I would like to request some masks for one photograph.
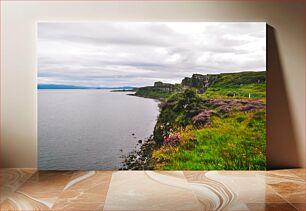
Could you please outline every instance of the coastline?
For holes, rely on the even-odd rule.
[[[74,90],[46,90],[39,90],[38,97],[40,109],[38,115],[38,121],[40,125],[38,133],[39,149],[38,147],[39,164],[41,169],[90,169],[113,170],[121,168],[123,159],[119,156],[126,155],[134,149],[139,139],[144,140],[151,135],[159,113],[158,104],[155,100],[151,100],[127,96],[128,92],[124,93],[111,93],[110,90],[96,90],[92,89]],[[115,150],[107,150],[108,146]],[[66,148],[66,152],[63,152],[62,148]],[[135,132],[135,136],[130,135]],[[50,143],[53,147],[51,151]],[[142,145],[137,145],[138,149]],[[119,120],[121,118],[126,121]],[[82,155],[78,156],[79,152]],[[87,152],[82,154],[81,152]]]
[[[266,161],[265,154],[266,139],[265,134],[266,114],[265,71],[253,73],[249,72],[214,75],[203,75],[195,74],[190,78],[183,78],[181,85],[177,85],[155,82],[153,86],[139,88],[135,93],[129,95],[159,100],[159,114],[155,124],[153,134],[141,144],[140,148],[131,152],[125,157],[123,170],[192,170],[215,169],[264,170]]]
[[[150,137],[143,141],[142,145],[141,145],[139,150],[134,150],[130,152],[127,156],[124,156],[123,167],[118,170],[153,170],[154,168],[154,162],[152,158],[152,153],[156,146],[156,143],[153,138],[152,134]]]
[[[125,156],[123,155],[124,160],[122,163],[123,166],[118,170],[153,170],[154,168],[154,161],[152,157],[152,154],[157,145],[156,141],[154,139],[154,132],[157,125],[157,123],[158,115],[156,121],[154,128],[153,129],[153,134],[152,134],[147,138],[145,140],[141,140],[142,142],[140,148],[132,151],[127,155]],[[126,94],[130,96],[138,97],[155,100],[159,102],[158,107],[160,108],[161,103],[165,100],[161,98],[154,98],[146,96],[142,96],[136,95],[136,92],[132,94]],[[158,116],[159,114],[160,116],[160,110],[159,112]]]

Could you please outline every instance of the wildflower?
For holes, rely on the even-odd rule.
[[[164,143],[167,144],[175,144],[180,142],[181,141],[181,137],[179,133],[170,133],[169,136],[164,138]]]

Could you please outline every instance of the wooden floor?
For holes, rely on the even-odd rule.
[[[1,210],[278,210],[305,210],[305,169],[299,169],[267,171],[113,171],[37,171],[30,169],[1,169]]]

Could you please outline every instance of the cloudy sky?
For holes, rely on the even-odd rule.
[[[185,77],[196,73],[205,74],[248,71],[261,71],[266,70],[266,42],[265,23],[218,23],[184,22],[160,23],[128,22],[124,23],[112,22],[84,22],[80,23],[38,23],[38,84],[63,84],[89,86],[144,86],[151,85],[156,81],[178,83]]]

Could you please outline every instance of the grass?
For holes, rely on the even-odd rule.
[[[183,87],[180,91],[172,92],[163,92],[153,88],[141,89],[136,92],[137,96],[153,98],[162,100],[160,112],[157,122],[154,129],[154,139],[156,143],[156,148],[153,152],[154,169],[161,170],[264,170],[266,167],[266,113],[265,109],[249,110],[243,113],[241,109],[232,109],[225,113],[220,110],[216,104],[207,100],[216,98],[227,99],[243,99],[244,102],[251,101],[259,101],[264,104],[266,101],[266,71],[260,72],[252,72],[230,73],[216,75],[212,75],[211,80],[207,89],[200,89],[196,87],[197,81],[190,85]],[[210,117],[209,124],[199,125],[193,120],[193,117],[203,111],[207,112],[213,110],[215,114]],[[173,134],[178,135],[179,140],[172,143],[164,142]],[[237,105],[232,104],[233,108]],[[204,91],[204,94],[198,94]]]
[[[226,73],[220,74],[218,79],[214,85],[212,86],[217,87],[227,87],[227,88],[239,86],[247,84],[253,84],[260,83],[265,84],[266,82],[266,73],[265,71],[261,71],[259,72],[250,72],[230,73]]]
[[[251,99],[261,99],[266,97],[266,84],[260,83],[253,83],[255,84],[250,84],[238,85],[230,87],[221,87],[223,86],[217,87],[218,86],[209,87],[204,94],[201,95],[201,97],[208,98],[233,98],[240,99],[249,98],[249,93]]]
[[[213,170],[261,170],[265,169],[266,160],[265,159],[265,143],[266,139],[265,120],[265,111],[258,111],[249,113],[235,112],[219,117],[213,117],[212,122],[212,126],[208,128],[196,129],[190,126],[181,131],[182,140],[180,144],[176,146],[163,146],[159,149],[153,152],[153,157],[156,161],[155,168],[165,170]]]

